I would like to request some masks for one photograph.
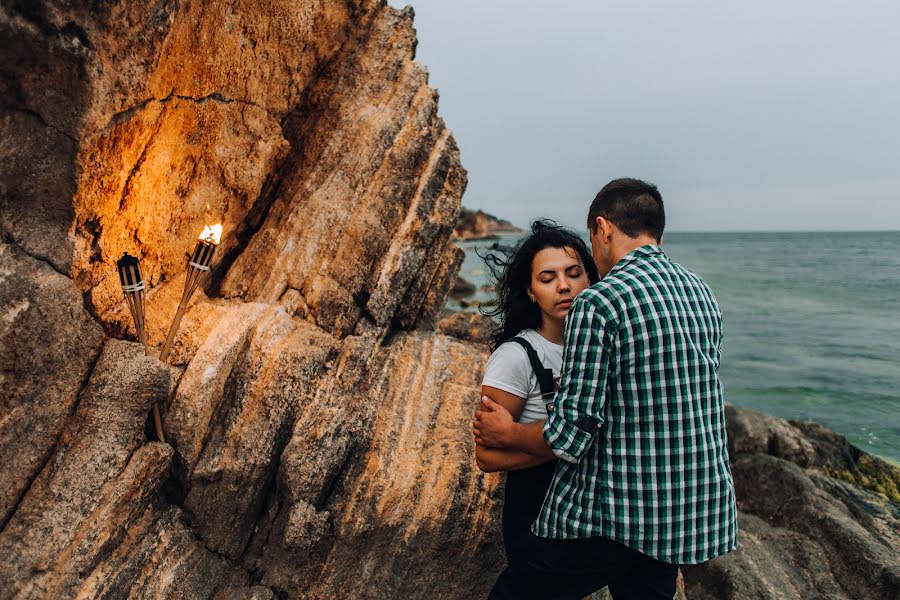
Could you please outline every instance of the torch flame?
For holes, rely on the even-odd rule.
[[[204,228],[198,239],[204,241],[210,242],[215,245],[219,245],[222,233],[222,224],[216,224],[211,226],[207,225]]]

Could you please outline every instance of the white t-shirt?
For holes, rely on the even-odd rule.
[[[523,410],[518,420],[523,423],[546,420],[548,416],[538,381],[530,362],[525,348],[516,342],[508,341],[499,346],[491,355],[488,360],[482,385],[494,387],[526,399]],[[517,336],[524,338],[531,344],[544,367],[552,370],[554,379],[558,382],[562,364],[563,346],[549,341],[532,329],[527,329],[520,332]]]

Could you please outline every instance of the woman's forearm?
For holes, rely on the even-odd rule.
[[[545,462],[556,457],[553,452],[544,439],[543,432],[544,421],[540,421],[525,424],[516,422],[514,423],[510,432],[508,449],[523,452],[539,458],[543,458]]]
[[[508,449],[489,448],[476,446],[476,461],[480,469],[485,472],[509,471],[529,468],[543,464],[555,458],[551,452],[549,456],[539,456],[518,450]]]

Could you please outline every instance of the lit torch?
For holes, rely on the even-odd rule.
[[[141,273],[139,259],[126,253],[117,263],[117,266],[123,293],[133,318],[139,342],[147,348],[147,340],[144,297],[146,286]],[[157,436],[161,442],[165,442],[158,406],[154,403],[152,409],[154,424]]]
[[[166,339],[161,351],[160,360],[165,362],[171,349],[176,334],[191,297],[210,271],[213,255],[221,239],[222,229],[221,223],[211,226],[205,226],[199,238],[189,263],[182,297]]]

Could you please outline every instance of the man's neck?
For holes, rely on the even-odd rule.
[[[613,249],[612,256],[614,260],[613,265],[617,264],[624,257],[631,252],[643,246],[651,244],[655,245],[659,243],[656,239],[648,235],[642,235],[633,238],[622,236],[616,245]]]

